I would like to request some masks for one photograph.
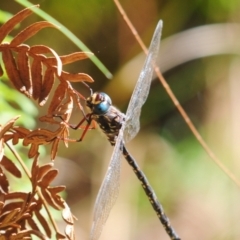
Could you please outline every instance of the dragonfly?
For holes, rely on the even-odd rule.
[[[120,181],[121,156],[122,154],[129,164],[133,169],[143,188],[152,206],[169,237],[173,240],[181,240],[171,225],[169,220],[164,211],[162,206],[158,200],[154,191],[143,172],[142,172],[135,159],[130,155],[124,143],[129,141],[136,136],[140,128],[139,117],[140,117],[141,109],[148,96],[156,60],[158,55],[163,22],[160,20],[155,30],[148,52],[146,59],[135,87],[128,106],[126,114],[123,114],[122,112],[112,105],[111,99],[106,93],[100,92],[91,93],[90,97],[86,98],[86,106],[90,109],[90,113],[86,115],[77,125],[71,128],[77,129],[81,126],[83,122],[87,122],[81,137],[78,141],[82,141],[93,120],[98,124],[101,129],[106,135],[109,141],[114,148],[107,171],[100,189],[95,203],[93,221],[90,237],[91,240],[97,240],[100,236],[111,210],[117,199],[119,191]]]

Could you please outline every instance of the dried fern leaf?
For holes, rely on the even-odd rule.
[[[62,71],[61,77],[66,81],[75,82],[94,82],[94,81],[91,76],[87,75],[89,74],[79,73],[73,74],[68,72]]]
[[[39,99],[41,93],[42,87],[42,62],[38,58],[34,58],[33,62],[32,63],[31,69],[32,83],[33,91],[32,96],[35,100]]]
[[[12,192],[8,193],[5,197],[6,200],[9,200],[22,199],[24,202],[27,198],[28,200],[29,194],[30,193],[21,192]]]
[[[39,186],[44,187],[45,187],[45,188],[49,186],[49,185],[56,177],[58,173],[58,170],[56,169],[52,169],[50,170],[42,177],[41,182],[40,184],[39,182]]]
[[[0,78],[2,76],[4,72],[3,73],[3,69],[0,63]]]
[[[44,54],[51,53],[54,57],[56,59],[57,67],[57,72],[58,76],[60,76],[62,71],[62,62],[60,58],[56,52],[52,49],[44,45],[36,45],[32,47],[31,46],[30,52],[33,54],[39,55],[40,54]],[[44,57],[46,58],[42,59],[44,61],[48,58]]]
[[[51,150],[51,160],[55,159],[57,152],[60,140],[61,139],[56,138],[53,142]]]
[[[13,134],[12,141],[13,145],[14,145],[18,144],[19,140],[19,135],[17,134]]]
[[[4,213],[12,210],[18,208],[22,209],[23,203],[22,201],[17,201],[19,202],[15,202],[5,203],[5,205],[2,211],[2,213]]]
[[[11,221],[12,219],[16,217],[16,216],[21,210],[21,208],[18,208],[14,209],[7,214],[1,223],[2,225],[7,223]]]
[[[23,127],[18,126],[14,126],[13,129],[15,131],[20,135],[20,138],[23,138],[27,135],[31,133],[31,131],[30,130]]]
[[[51,102],[49,107],[48,110],[48,115],[52,115],[62,102],[64,98],[67,91],[67,83],[63,81],[63,82],[60,83],[56,89],[54,93],[54,95]]]
[[[29,50],[29,46],[25,45],[21,45],[21,48],[18,48],[17,63],[18,68],[21,79],[21,80],[26,88],[27,93],[28,91],[29,97],[32,97],[32,81],[30,71],[30,65],[28,52]]]
[[[28,153],[28,157],[31,158],[32,158],[38,154],[38,149],[39,145],[37,144],[32,143],[30,149]]]
[[[66,95],[64,99],[64,101],[62,101],[60,105],[56,108],[54,112],[51,113],[54,115],[61,116],[62,119],[66,122],[68,122],[71,116],[73,109],[73,97],[71,95],[67,94]]]
[[[40,21],[42,22],[37,22],[32,24],[23,30],[18,34],[14,37],[10,43],[11,46],[17,46],[24,42],[28,39],[35,35],[37,33],[44,28],[49,27],[59,28],[59,27],[49,22],[45,21]]]
[[[32,14],[32,10],[30,10],[34,7],[39,7],[39,5],[35,5],[35,6],[28,8],[25,9],[19,12],[10,19],[4,24],[0,27],[0,42],[2,42],[5,37],[14,29],[14,27],[22,21],[31,14]]]
[[[4,125],[2,127],[0,124],[0,138],[2,138],[6,132],[10,130],[13,126],[14,124],[20,116],[17,116],[15,117],[10,120]]]
[[[66,236],[61,233],[57,232],[56,234],[56,238],[57,240],[61,240],[66,239]],[[1,239],[0,238],[0,240],[1,240]]]
[[[57,210],[61,210],[61,207],[55,203],[55,202],[48,191],[46,190],[48,189],[42,188],[41,187],[41,192],[44,198],[50,206]]]
[[[35,214],[38,220],[41,224],[41,225],[44,229],[46,234],[50,239],[51,237],[51,230],[49,226],[49,224],[39,211],[35,211]]]
[[[28,135],[25,138],[23,142],[25,147],[26,146],[31,143],[40,144],[47,144],[53,140],[56,136],[56,133],[57,135],[59,130],[58,130],[55,132],[49,131],[51,130],[43,129],[40,128],[33,131]]]
[[[64,144],[67,148],[68,147],[68,143],[67,139],[69,135],[69,129],[67,128],[65,128],[63,134],[64,139],[63,137],[64,143]],[[67,120],[68,120],[68,119],[67,118]]]
[[[1,138],[0,141],[0,147],[2,143],[1,142],[3,139],[3,143],[4,141],[5,143],[12,139],[13,139],[14,135],[13,133],[6,133],[2,139]],[[0,155],[0,160],[1,158],[1,154]],[[1,152],[1,148],[0,151]]]
[[[70,209],[66,203],[64,204],[64,208],[62,212],[62,216],[65,222],[69,224],[73,225],[74,222],[72,214],[70,210]]]
[[[0,169],[0,186],[2,190],[4,193],[8,193],[9,191],[9,184],[8,180],[6,176],[3,172],[1,168]]]
[[[39,120],[42,122],[46,122],[52,124],[58,124],[59,126],[60,122],[54,119],[52,115],[48,116],[47,115],[39,117]]]
[[[3,211],[3,207],[5,207],[5,205],[3,201],[3,199],[1,199],[0,202],[0,210],[1,214]],[[2,193],[2,195],[3,195],[3,194]]]
[[[32,192],[35,193],[37,187],[38,177],[38,173],[39,169],[38,160],[39,154],[38,154],[34,156],[34,158],[31,169],[31,180],[32,188]]]
[[[13,175],[18,178],[22,178],[20,177],[22,176],[20,171],[17,167],[10,159],[5,156],[3,156],[2,161],[0,163],[5,169]]]
[[[27,222],[32,230],[34,230],[40,232],[40,230],[37,224],[33,218],[29,218],[28,217]]]
[[[20,74],[17,67],[15,60],[10,49],[8,48],[4,48],[4,49],[2,52],[2,57],[5,67],[7,74],[9,78],[9,79],[17,90],[27,95],[26,87],[25,87],[23,82],[21,80]]]
[[[0,161],[1,161],[4,155],[4,138],[0,138]],[[1,132],[1,128],[0,126],[0,130]]]
[[[21,231],[14,236],[14,238],[11,237],[9,240],[26,240],[30,239],[31,240],[31,238],[32,240],[31,235],[34,235],[38,237],[42,240],[47,240],[47,237],[42,234],[41,232],[33,230],[23,230]]]
[[[38,203],[37,201],[35,202],[30,202],[32,203],[28,204],[28,207],[29,211],[36,211],[34,210],[38,209],[38,205],[37,207]],[[36,193],[32,193],[33,195]]]
[[[89,58],[89,56],[94,55],[93,53],[89,52],[74,52],[76,53],[72,53],[67,55],[59,56],[61,60],[63,65],[69,64],[77,61]],[[50,65],[55,66],[56,64],[57,63],[55,58],[51,57],[50,57],[46,59],[46,62]]]
[[[64,203],[66,202],[62,199],[64,198],[62,198],[58,195],[52,195],[52,197],[56,203],[56,205],[57,203],[59,207],[60,206],[62,208],[64,208]]]
[[[66,188],[66,186],[62,185],[61,186],[49,187],[48,186],[48,190],[52,195],[56,195],[61,192],[65,190]]]
[[[39,181],[40,180],[41,180],[44,175],[53,167],[53,163],[51,162],[46,164],[45,164],[40,167],[39,167],[37,175]]]
[[[46,72],[45,70],[42,86],[42,89],[39,98],[39,105],[42,106],[45,104],[48,98],[53,86],[54,82],[54,72],[52,68],[47,68]]]

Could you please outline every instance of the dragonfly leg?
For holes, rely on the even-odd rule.
[[[67,126],[74,130],[81,129],[83,129],[84,130],[80,138],[78,139],[74,139],[76,140],[72,139],[66,139],[72,142],[81,142],[86,134],[87,131],[91,129],[95,129],[96,128],[96,124],[95,121],[92,121],[92,114],[88,114],[76,125],[74,125],[67,122],[60,116],[56,116],[54,117],[59,117]],[[86,126],[81,126],[86,120],[87,124]],[[92,126],[91,124],[93,122]]]
[[[85,135],[89,129],[95,129],[96,127],[96,125],[94,121],[93,122],[93,127],[90,127],[91,125],[92,120],[91,115],[92,114],[89,114],[86,116],[90,115],[89,120],[86,121],[88,122],[87,125],[85,127],[83,132],[80,138],[80,139],[77,140],[77,142],[81,142],[83,139]],[[80,128],[79,127],[82,123],[80,123],[83,121],[79,121],[81,122],[76,126],[78,126],[78,128],[74,128],[76,129]]]

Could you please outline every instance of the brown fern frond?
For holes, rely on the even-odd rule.
[[[92,53],[78,52],[66,55],[60,56],[50,47],[43,45],[28,46],[22,43],[36,34],[42,29],[48,27],[57,27],[53,24],[43,21],[32,24],[17,34],[10,43],[4,43],[0,44],[0,50],[2,53],[3,63],[10,81],[16,89],[28,97],[38,101],[39,105],[42,106],[48,101],[56,78],[60,81],[50,101],[47,115],[40,118],[41,121],[45,121],[52,124],[58,124],[59,128],[55,132],[45,129],[40,129],[25,133],[21,133],[16,129],[6,135],[5,140],[12,139],[14,144],[17,144],[22,137],[24,146],[31,145],[27,156],[31,158],[37,155],[39,146],[45,144],[52,144],[51,153],[52,159],[55,158],[60,141],[63,140],[66,146],[68,145],[67,139],[69,134],[68,123],[75,104],[83,113],[83,108],[79,99],[85,99],[82,95],[73,89],[70,82],[93,82],[93,80],[88,74],[82,73],[70,73],[62,70],[62,65],[68,64],[80,60],[88,58]],[[5,36],[13,29],[16,24],[20,22],[32,12],[28,9],[19,14],[15,15],[12,20],[2,26],[2,33]],[[65,122],[55,118],[60,116]]]
[[[29,50],[29,46],[27,45],[21,45],[21,49],[19,46],[19,49],[17,57],[17,65],[19,72],[21,81],[22,81],[30,97],[31,95],[32,97],[32,79],[30,71],[30,67]]]
[[[65,81],[76,82],[94,82],[94,80],[87,74],[82,73],[78,73],[74,74],[63,71],[62,70],[61,78],[65,80]]]
[[[31,158],[32,158],[38,154],[38,149],[40,145],[43,145],[53,143],[58,139],[58,140],[63,138],[63,136],[67,130],[66,129],[68,128],[66,124],[64,123],[57,123],[59,124],[59,128],[55,131],[54,132],[47,129],[37,129],[33,131],[32,131],[24,137],[23,141],[23,145],[26,146],[31,145],[30,149],[28,153],[28,157]],[[52,145],[52,155],[51,155],[53,160],[54,159],[53,156],[57,155],[56,154],[56,152],[55,152],[57,149],[55,145]]]
[[[32,79],[34,79],[33,87],[33,91],[32,95],[33,99],[37,100],[40,96],[42,87],[42,78],[43,80],[42,71],[43,70],[42,61],[38,58],[40,57],[37,57],[33,59],[33,62],[31,66],[31,73]]]
[[[4,126],[0,125],[0,138],[3,138],[6,133],[11,129],[17,120],[20,116],[17,116],[15,117],[10,120],[4,125],[2,125]]]
[[[85,59],[91,55],[91,53],[85,53],[81,52],[65,55],[61,57],[52,49],[47,46],[41,45],[36,45],[31,47],[22,43],[36,34],[42,29],[48,27],[58,28],[54,24],[44,21],[32,24],[24,29],[14,37],[10,43],[4,43],[0,44],[0,50],[3,56],[3,63],[10,81],[17,90],[29,97],[37,100],[40,106],[44,105],[48,99],[56,76],[60,82],[65,81],[71,81],[78,82],[80,81],[93,82],[93,80],[88,74],[78,73],[74,74],[65,72],[62,71],[62,64],[68,64],[80,60]],[[3,35],[2,40],[9,33],[11,32],[16,24],[20,22],[32,12],[28,9],[19,14],[17,14],[10,20],[0,28],[0,36]],[[48,56],[50,53],[54,57]]]
[[[37,33],[44,28],[48,27],[52,27],[57,28],[59,27],[49,22],[45,21],[41,21],[41,22],[34,23],[23,30],[18,34],[14,37],[10,43],[10,44],[12,47],[17,46],[21,44],[25,41],[33,36]]]
[[[74,236],[74,225],[73,227],[74,222],[74,218],[75,218],[72,214],[69,207],[65,202],[64,204],[64,208],[62,212],[62,216],[64,220],[67,224],[67,226],[65,228],[65,233],[68,239],[70,240],[75,239]]]
[[[16,166],[7,156],[3,156],[2,161],[1,159],[0,165],[4,167],[5,169],[6,170],[13,175],[18,178],[22,178],[20,177],[22,176],[20,171]]]
[[[72,53],[67,55],[60,56],[60,58],[62,62],[63,65],[69,64],[77,61],[86,59],[93,55],[93,53],[89,52],[74,52],[76,53]],[[46,61],[47,64],[54,66],[57,64],[56,61],[56,59],[52,57],[49,57]]]
[[[18,24],[32,13],[30,7],[15,15],[12,19],[0,27],[0,51],[2,54],[3,65],[9,78],[9,80],[16,89],[28,97],[37,101],[41,107],[50,100],[46,115],[39,119],[51,124],[55,124],[55,131],[41,128],[32,130],[14,125],[18,117],[11,120],[3,126],[0,125],[0,232],[3,232],[7,239],[31,239],[32,235],[38,236],[41,239],[51,238],[53,233],[48,221],[42,214],[42,210],[46,209],[47,213],[55,231],[55,235],[57,239],[74,239],[74,217],[66,202],[61,198],[60,193],[65,190],[65,186],[51,186],[52,182],[58,174],[58,170],[53,167],[53,162],[42,165],[39,162],[39,145],[51,144],[51,159],[54,159],[57,153],[59,144],[62,140],[68,146],[69,128],[69,122],[75,105],[85,116],[80,100],[86,100],[83,96],[72,87],[71,82],[81,82],[88,87],[87,83],[93,82],[93,80],[88,74],[82,73],[71,73],[62,70],[62,66],[76,61],[85,59],[89,57],[91,53],[78,52],[60,56],[50,47],[42,45],[29,46],[23,43],[28,39],[36,34],[42,29],[49,27],[57,28],[55,25],[44,21],[35,23],[27,27],[14,36],[10,43],[2,43],[2,41],[14,28]],[[28,177],[31,184],[31,190],[28,192],[17,192],[11,191],[7,172],[11,173],[14,177],[21,178],[23,174],[23,170]],[[31,171],[29,171],[13,147],[9,145],[10,140],[14,146],[20,142],[24,146],[30,146],[28,153],[28,158],[33,158]],[[65,230],[65,234],[60,233],[56,226],[48,208],[51,207],[62,212],[62,216],[67,225]],[[6,145],[10,149],[23,168],[21,169],[13,163],[11,158],[5,154],[5,150]],[[54,83],[56,88],[52,98],[49,99],[50,94],[53,90]],[[4,73],[0,65],[0,75]]]
[[[25,94],[28,95],[26,88],[22,80],[21,79],[17,66],[11,50],[10,49],[9,44],[4,44],[4,48],[2,51],[2,57],[5,67],[7,74],[9,78],[13,84],[16,89]]]
[[[4,73],[3,69],[0,63],[0,78]]]
[[[2,126],[0,123],[0,161],[1,161],[4,155],[4,143],[9,140],[13,138],[13,134],[11,132],[9,133],[10,130],[13,126],[17,120],[20,116],[17,116],[13,118],[4,125]]]
[[[50,237],[51,235],[51,230],[47,221],[40,212],[41,211],[36,211],[34,212],[36,217],[37,218],[41,225],[44,229],[47,236]]]
[[[61,139],[57,138],[53,141],[51,151],[51,158],[52,160],[55,159],[57,152],[60,141],[60,140]]]
[[[26,220],[28,225],[29,225],[31,229],[37,232],[41,232],[39,227],[38,226],[36,222],[33,218],[27,218],[27,220]]]
[[[55,169],[50,169],[52,170],[48,170],[43,176],[39,183],[39,185],[41,188],[45,188],[49,186],[49,185],[56,177],[58,173],[59,172]]]
[[[57,240],[61,240],[66,239],[66,235],[64,235],[61,233],[57,232],[56,234],[56,238]],[[69,240],[73,240],[76,238],[72,238]],[[69,238],[68,237],[68,239],[69,239]]]
[[[43,176],[48,173],[53,166],[53,163],[51,162],[49,163],[47,163],[43,165],[40,167],[38,167],[38,173],[35,173],[37,177],[38,181],[40,178],[41,180]]]
[[[38,237],[43,240],[47,240],[47,237],[42,234],[41,232],[34,230],[24,230],[16,234],[12,234],[9,238],[9,240],[30,240],[32,239],[31,235],[34,235]]]
[[[44,198],[47,203],[52,207],[57,210],[61,210],[61,207],[57,204],[56,203],[52,197],[51,196],[51,195],[46,189],[42,188],[41,191]]]
[[[65,202],[58,194],[65,190],[65,186],[49,186],[58,174],[58,170],[53,168],[53,161],[42,165],[39,164],[38,146],[35,146],[36,150],[32,164],[31,173],[27,171],[25,165],[24,170],[27,174],[32,185],[32,189],[28,192],[22,192],[10,191],[10,182],[5,172],[7,171],[20,179],[22,177],[22,173],[16,165],[14,165],[10,158],[5,155],[5,147],[10,145],[7,142],[16,139],[23,139],[28,143],[34,145],[34,139],[38,137],[36,133],[40,133],[41,138],[37,140],[37,144],[47,142],[46,139],[54,137],[50,131],[39,129],[35,131],[30,131],[22,127],[14,126],[14,124],[19,117],[15,117],[6,124],[4,126],[0,125],[0,150],[2,156],[0,163],[0,230],[5,239],[32,239],[33,234],[41,239],[48,239],[52,237],[52,231],[48,220],[42,214],[42,210],[50,206],[60,211],[66,211],[67,204]],[[65,234],[61,234],[57,228],[55,228],[55,235],[59,237],[58,239],[63,239],[70,238]],[[72,220],[71,224],[73,224],[74,217],[73,217],[69,208],[68,218]],[[15,152],[13,152],[23,167],[23,161],[21,161]],[[66,214],[62,213],[64,217],[64,221],[66,221]],[[36,215],[36,219],[32,217]],[[59,133],[55,132],[56,136]],[[14,149],[10,148],[11,152]],[[51,215],[48,216],[52,219]],[[67,226],[70,224],[68,221]],[[63,131],[60,127],[60,131]]]
[[[39,98],[39,105],[42,106],[45,104],[48,98],[53,86],[54,82],[54,70],[51,68],[47,68],[47,70],[45,72],[44,79],[43,77],[42,89]]]
[[[62,71],[62,63],[60,58],[56,52],[52,49],[46,46],[42,45],[34,45],[36,46],[32,46],[30,50],[30,54],[32,54],[32,57],[40,57],[40,59],[44,62],[42,63],[50,67],[53,67],[50,65],[48,65],[45,62],[47,58],[42,54],[47,54],[49,53],[53,55],[56,61],[57,71],[57,76],[60,76]]]
[[[69,225],[73,225],[74,221],[73,216],[70,210],[70,209],[66,203],[64,204],[64,208],[62,212],[62,216],[66,223],[71,224]]]
[[[65,97],[66,93],[67,95],[68,83],[64,81],[60,83],[56,89],[54,93],[54,95],[51,102],[49,107],[48,110],[48,114],[49,116],[53,116],[54,112],[55,114],[56,109],[58,109],[62,102]]]
[[[8,193],[9,191],[9,182],[5,174],[2,169],[1,167],[0,170],[0,186],[3,193]]]
[[[15,15],[4,24],[0,27],[0,42],[2,42],[5,37],[14,29],[14,27],[22,21],[27,17],[33,13],[31,9],[35,7],[39,7],[39,5],[35,5],[35,6],[28,8],[25,9],[21,11]]]

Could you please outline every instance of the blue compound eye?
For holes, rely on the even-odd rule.
[[[109,108],[112,104],[110,97],[106,94],[101,92],[98,92],[93,94],[91,99],[93,100],[91,101],[92,107],[92,111],[96,114],[100,114],[98,115],[105,114],[109,109]]]
[[[95,113],[99,114],[103,114],[107,112],[109,108],[109,104],[107,102],[103,102],[95,106],[94,111]]]

